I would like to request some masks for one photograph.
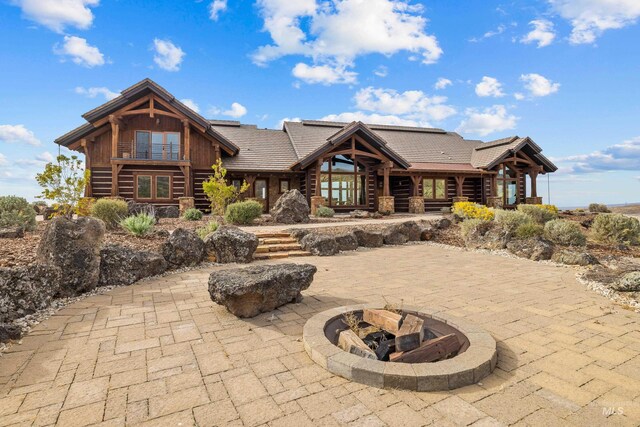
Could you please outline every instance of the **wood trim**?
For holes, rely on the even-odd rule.
[[[85,185],[85,197],[92,197],[91,171],[91,157],[89,147],[86,139],[80,139],[81,147],[82,147],[85,155],[85,170],[89,171],[89,177],[88,181]]]
[[[422,177],[423,189],[423,196],[424,200],[429,201],[439,201],[443,202],[449,200],[448,181],[448,177]],[[437,180],[444,181],[444,198],[437,198],[436,183]],[[424,188],[429,180],[431,183],[432,193],[433,197],[431,198],[424,197]]]
[[[126,165],[141,165],[164,166],[190,166],[192,161],[180,160],[158,160],[136,159],[111,158],[111,164]]]
[[[120,114],[119,117],[123,117],[137,115],[144,115],[148,114],[152,119],[156,115],[166,116],[180,120],[187,120],[182,118],[183,116],[161,110],[153,109],[142,109],[140,110],[134,110],[126,112]]]
[[[188,120],[183,120],[183,133],[184,137],[183,158],[186,160],[190,160],[190,151],[191,147],[190,140],[190,125]]]
[[[112,186],[111,197],[115,197],[119,195],[119,187],[118,180],[119,174],[122,169],[123,165],[119,164],[112,164]]]
[[[458,197],[462,197],[463,193],[463,187],[465,179],[465,177],[463,176],[455,176],[456,188],[456,196]]]

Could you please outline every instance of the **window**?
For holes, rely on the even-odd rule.
[[[238,190],[240,190],[242,186],[243,182],[241,179],[232,179],[232,185]]]
[[[366,168],[358,162],[345,155],[337,155],[322,164],[321,169],[321,195],[328,200],[328,205],[336,207],[349,206],[361,206],[367,204],[366,189]]]
[[[139,175],[137,178],[137,199],[151,199],[151,176],[146,176]]]
[[[290,187],[290,180],[288,179],[280,179],[279,184],[279,192],[282,193],[289,191]]]
[[[163,160],[179,160],[180,146],[180,133],[172,132],[162,132],[136,131],[135,136],[136,140],[135,144],[136,150],[135,158],[140,159]]]
[[[503,164],[499,166],[497,180],[497,196],[502,197],[504,206],[513,206],[517,204],[518,198],[517,182],[518,174],[516,170],[506,165]]]
[[[157,175],[152,174],[148,175],[136,175],[135,179],[136,185],[136,199],[155,200],[166,200],[172,198],[172,187],[171,189],[172,181],[171,176],[167,175]]]
[[[443,200],[447,199],[446,183],[446,179],[441,179],[423,178],[423,195],[424,199],[433,200]]]

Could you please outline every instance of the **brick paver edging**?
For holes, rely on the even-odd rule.
[[[325,334],[325,327],[327,323],[349,312],[361,310],[366,308],[379,309],[377,304],[362,304],[335,308],[320,313],[307,320],[303,330],[303,341],[305,350],[311,359],[330,372],[352,381],[379,388],[395,388],[422,391],[430,391],[449,390],[477,383],[493,371],[497,362],[496,342],[490,334],[473,324],[453,317],[437,314],[431,307],[421,307],[403,306],[403,311],[415,312],[448,324],[462,332],[469,340],[470,344],[467,350],[454,358],[432,363],[416,363],[412,364],[387,362],[369,359],[345,352],[329,341]]]

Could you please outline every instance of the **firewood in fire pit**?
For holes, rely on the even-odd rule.
[[[367,358],[376,360],[378,359],[375,352],[368,347],[358,336],[357,334],[350,329],[340,331],[338,339],[338,346],[345,351],[359,356]]]
[[[392,339],[385,339],[380,342],[375,350],[378,360],[385,361],[389,361],[389,355],[395,351],[395,341]]]
[[[433,362],[444,359],[450,355],[457,352],[461,348],[461,344],[455,334],[450,334],[441,337],[423,342],[420,347],[410,351],[404,352],[395,352],[390,355],[390,362],[415,363],[424,363]]]
[[[379,328],[396,335],[398,332],[402,322],[402,315],[385,310],[367,309],[363,309],[363,320],[368,323]]]
[[[408,314],[404,320],[395,338],[395,343],[396,351],[401,352],[399,351],[406,352],[418,348],[422,343],[424,335],[424,320],[414,315]]]

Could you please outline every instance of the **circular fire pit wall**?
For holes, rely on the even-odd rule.
[[[375,360],[375,356],[364,357],[360,355],[348,353],[337,346],[340,332],[349,328],[346,319],[362,321],[364,309],[382,310],[380,306],[373,305],[360,305],[335,308],[315,315],[304,325],[303,338],[305,349],[314,361],[332,373],[353,381],[380,388],[398,388],[422,391],[449,390],[476,383],[493,371],[497,360],[496,342],[488,333],[473,324],[463,320],[436,314],[427,308],[411,307],[403,307],[400,313],[405,320],[409,314],[423,321],[424,343],[454,334],[459,344],[458,350],[448,355],[446,359],[428,363],[402,363],[379,360]],[[368,335],[367,344],[372,339],[384,340],[389,334],[381,333]],[[368,324],[360,323],[363,327]],[[388,360],[388,354],[384,358]]]

